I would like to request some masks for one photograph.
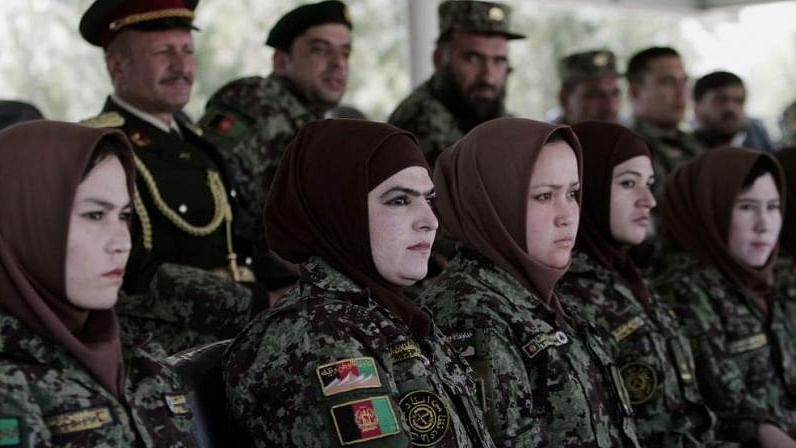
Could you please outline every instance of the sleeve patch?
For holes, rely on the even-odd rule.
[[[422,353],[417,344],[413,341],[406,341],[389,348],[389,354],[393,363],[396,363],[416,358],[422,358]]]
[[[234,138],[238,138],[247,132],[248,128],[243,122],[231,114],[227,113],[216,113],[209,121],[209,127],[217,133],[221,135]]]
[[[377,388],[382,386],[375,361],[372,357],[361,357],[341,360],[336,362],[319,366],[316,370],[320,383],[323,395],[327,397],[359,389],[373,388]]]
[[[448,340],[451,346],[463,357],[470,357],[476,354],[475,333],[473,329],[467,329],[463,330],[453,331],[449,333]]]
[[[387,396],[379,396],[350,402],[332,407],[331,412],[335,430],[341,445],[350,445],[389,436],[400,433],[400,428],[390,400]]]
[[[72,433],[98,429],[112,424],[114,420],[113,416],[110,410],[107,406],[79,410],[45,417],[45,422],[53,435],[57,436]]]
[[[558,347],[568,344],[570,342],[568,336],[562,331],[557,331],[555,332],[538,334],[531,339],[523,348],[528,355],[532,358],[548,348],[555,346]]]
[[[21,446],[22,440],[22,429],[19,417],[0,416],[0,447],[12,447]]]
[[[182,394],[164,394],[164,400],[167,407],[173,416],[190,416],[191,414],[186,395]]]

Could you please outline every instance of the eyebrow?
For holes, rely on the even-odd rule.
[[[379,194],[379,198],[383,198],[393,193],[398,192],[402,193],[407,194],[413,197],[428,196],[435,194],[435,189],[433,188],[425,192],[422,192],[418,190],[404,187],[393,187],[388,190],[380,195]]]
[[[551,188],[555,190],[559,190],[565,187],[565,185],[559,184],[542,184],[540,185],[535,185],[530,187],[531,190],[547,187]],[[581,182],[577,181],[579,182],[574,182],[570,184],[569,183],[569,188],[574,188],[579,186]]]
[[[328,40],[321,38],[311,38],[309,42],[311,46],[312,45],[317,44],[325,45],[331,47],[335,47],[334,43]],[[346,49],[350,49],[352,44],[348,42],[338,46]]]
[[[628,169],[628,170],[623,171],[616,174],[614,177],[615,178],[619,177],[623,175],[628,174],[633,175],[638,177],[642,177],[642,175],[640,172],[633,170]]]
[[[736,198],[735,203],[748,202],[752,203],[773,202],[777,202],[781,201],[781,198],[777,197],[777,198],[762,199],[747,198],[743,197],[740,197]]]
[[[117,207],[112,203],[106,200],[101,199],[97,198],[89,197],[90,198],[85,198],[80,201],[80,203],[88,203],[100,206],[101,207],[106,210],[111,210]],[[131,203],[129,202],[120,208],[123,209],[131,208]]]

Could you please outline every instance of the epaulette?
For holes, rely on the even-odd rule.
[[[125,120],[123,116],[116,112],[107,112],[91,118],[85,119],[80,121],[79,124],[94,128],[111,128],[120,127],[125,124]]]

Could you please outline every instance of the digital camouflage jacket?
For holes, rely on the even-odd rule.
[[[475,397],[476,387],[472,371],[447,344],[441,332],[435,328],[427,339],[419,342],[413,339],[407,326],[370,298],[366,292],[318,258],[313,258],[303,266],[301,279],[274,308],[260,314],[233,343],[225,355],[224,375],[232,416],[258,447],[333,447],[355,444],[360,447],[397,447],[420,446],[451,447],[493,447]]]
[[[482,401],[488,426],[496,445],[507,447],[637,447],[636,433],[632,418],[632,409],[618,370],[608,354],[596,328],[580,320],[572,319],[574,325],[547,309],[540,300],[513,277],[479,254],[463,248],[435,283],[420,296],[421,303],[431,309],[444,332],[448,334],[453,344],[472,366],[479,380]]]
[[[124,358],[125,379],[124,400],[120,401],[108,391],[73,357],[67,351],[51,341],[35,334],[14,317],[0,311],[0,446],[5,447],[186,447],[195,446],[190,432],[191,416],[184,391],[176,376],[160,360],[166,356],[156,344],[125,349]]]

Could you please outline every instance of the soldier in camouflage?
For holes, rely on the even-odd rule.
[[[68,123],[36,121],[9,128],[0,133],[0,189],[5,193],[0,200],[0,447],[190,447],[195,445],[190,433],[191,417],[185,392],[176,375],[161,361],[167,355],[154,343],[124,348],[113,306],[122,282],[123,269],[131,248],[129,228],[130,200],[134,187],[134,167],[132,147],[120,131],[96,130]]]
[[[593,50],[570,54],[561,59],[558,64],[558,71],[561,82],[561,87],[558,96],[562,114],[551,122],[555,124],[567,124],[571,125],[579,122],[592,120],[618,122],[621,103],[621,91],[619,87],[619,76],[616,66],[616,59],[614,53],[608,50]]]
[[[442,151],[456,142],[475,126],[490,119],[506,115],[504,105],[506,81],[509,73],[508,41],[525,37],[510,30],[510,7],[499,3],[468,0],[448,1],[440,4],[438,9],[440,30],[434,55],[435,72],[431,78],[416,89],[398,105],[388,119],[389,123],[411,132],[416,135],[427,158],[433,169],[436,160]]]
[[[782,172],[773,157],[756,151],[729,148],[711,150],[677,169],[667,179],[661,213],[665,237],[672,246],[662,270],[654,282],[655,290],[673,305],[694,350],[697,379],[706,402],[719,416],[718,434],[744,444],[758,444],[763,447],[796,446],[792,438],[796,433],[796,370],[793,365],[796,354],[796,344],[783,311],[782,302],[773,289],[773,269],[777,259],[776,243],[781,225],[779,204],[784,185]]]
[[[444,233],[462,243],[458,253],[434,284],[420,296],[420,303],[430,309],[461,355],[465,357],[478,375],[479,394],[489,429],[498,446],[613,447],[638,447],[631,405],[621,379],[598,328],[560,304],[553,288],[567,266],[578,223],[579,143],[570,128],[521,119],[500,118],[478,126],[439,158],[434,177],[437,194],[437,207]]]
[[[400,289],[423,278],[437,222],[429,204],[433,188],[422,153],[412,135],[388,125],[356,120],[326,120],[308,124],[299,133],[278,170],[265,213],[269,238],[276,235],[274,249],[292,261],[303,261],[301,279],[273,308],[258,315],[249,327],[235,340],[225,355],[224,375],[231,412],[256,446],[334,447],[355,444],[368,447],[436,446],[441,447],[493,447],[475,398],[476,386],[473,375],[424,312],[405,298]],[[341,150],[328,152],[330,145]]]
[[[200,123],[208,138],[219,147],[240,190],[241,213],[237,225],[240,235],[257,242],[258,252],[255,260],[258,279],[264,280],[269,290],[279,289],[295,281],[295,273],[272,253],[268,255],[267,243],[263,241],[262,212],[269,189],[278,165],[288,144],[304,124],[323,118],[325,112],[337,105],[345,92],[348,74],[348,60],[351,49],[351,18],[347,7],[338,0],[301,5],[280,18],[269,33],[266,44],[274,48],[273,59],[273,72],[265,78],[257,76],[234,80],[219,89],[210,99]]]
[[[643,242],[651,210],[656,204],[651,188],[654,180],[650,150],[643,138],[621,125],[586,121],[572,127],[582,145],[584,162],[583,187],[583,209],[573,261],[558,288],[562,301],[577,311],[577,315],[595,324],[610,335],[610,352],[618,365],[633,407],[641,446],[669,448],[700,447],[712,440],[712,424],[715,418],[703,401],[696,382],[693,357],[688,339],[683,336],[672,311],[654,295],[629,257],[628,248]]]

